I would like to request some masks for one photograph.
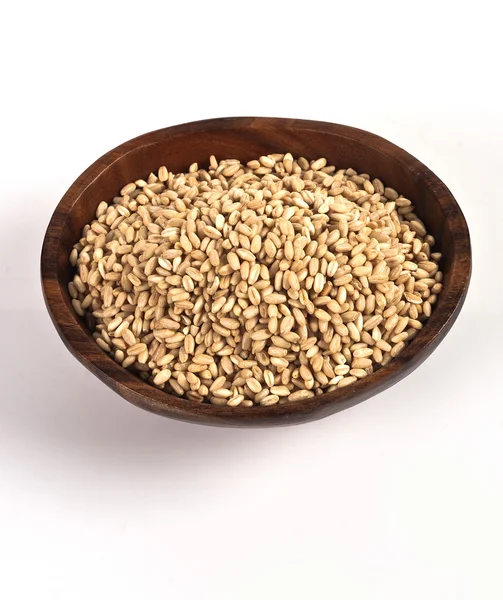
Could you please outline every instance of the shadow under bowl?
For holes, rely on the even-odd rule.
[[[471,270],[471,252],[468,228],[461,210],[451,193],[432,171],[401,148],[369,132],[331,123],[292,119],[243,117],[215,119],[184,124],[151,132],[124,143],[97,160],[71,186],[58,205],[50,221],[43,244],[41,260],[42,285],[47,308],[60,337],[73,355],[103,382],[131,403],[160,415],[197,423],[232,426],[258,426],[295,424],[321,418],[365,400],[396,383],[421,364],[446,335],[459,313],[467,292]],[[329,163],[367,173],[394,188],[413,202],[417,213],[436,240],[436,249],[442,253],[443,289],[430,319],[402,353],[387,365],[351,386],[302,401],[267,407],[235,408],[201,404],[174,396],[151,386],[118,364],[97,346],[85,324],[73,311],[67,286],[73,275],[68,258],[73,245],[80,239],[83,226],[94,218],[96,208],[101,201],[110,201],[126,183],[147,175],[165,164],[173,172],[186,171],[191,163],[206,164],[211,153],[220,158],[237,158],[245,162],[262,155],[286,151],[311,159],[326,157]]]

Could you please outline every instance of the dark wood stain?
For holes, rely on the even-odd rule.
[[[60,337],[73,355],[103,382],[131,403],[160,415],[198,423],[231,426],[262,426],[295,424],[321,418],[361,402],[395,384],[422,363],[446,335],[457,317],[466,296],[471,272],[471,252],[468,228],[461,210],[447,187],[424,165],[402,149],[380,137],[362,130],[330,123],[291,119],[245,117],[216,119],[190,123],[151,132],[124,143],[99,159],[76,180],[59,203],[50,221],[43,244],[41,260],[42,285],[47,308]],[[444,288],[432,315],[424,328],[402,353],[387,366],[347,388],[295,403],[268,407],[236,408],[200,404],[170,395],[149,385],[119,365],[96,345],[83,321],[73,313],[67,288],[71,273],[68,258],[72,245],[80,238],[82,227],[92,219],[99,201],[110,201],[125,183],[146,176],[164,163],[173,171],[185,171],[193,161],[205,166],[211,153],[220,158],[232,157],[247,161],[264,154],[287,151],[312,159],[322,156],[337,166],[354,168],[378,178],[412,200],[420,216],[437,240],[437,249],[443,253]]]

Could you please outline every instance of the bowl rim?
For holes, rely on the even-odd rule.
[[[87,168],[74,182],[61,199],[51,217],[44,238],[41,255],[41,272],[44,300],[51,318],[62,340],[74,356],[104,382],[133,404],[155,413],[182,420],[217,425],[265,425],[286,424],[319,418],[358,403],[396,383],[417,367],[426,358],[448,331],[457,317],[466,296],[471,273],[471,248],[468,227],[461,209],[447,187],[432,171],[402,148],[375,134],[352,127],[328,122],[298,119],[259,117],[228,117],[190,122],[149,132],[129,140],[106,153]],[[86,189],[117,161],[127,154],[166,139],[209,130],[235,128],[287,128],[304,132],[328,132],[347,138],[385,154],[408,169],[410,176],[421,180],[440,205],[442,212],[450,214],[445,227],[451,228],[453,243],[450,285],[443,290],[436,307],[426,325],[395,359],[381,369],[345,388],[293,403],[266,407],[256,406],[250,408],[219,406],[198,403],[174,396],[150,385],[117,363],[96,345],[90,333],[72,310],[63,292],[63,284],[58,277],[59,248],[61,236],[71,211]]]

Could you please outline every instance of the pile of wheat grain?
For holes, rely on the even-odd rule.
[[[69,259],[77,272],[68,287],[76,314],[87,317],[97,344],[117,362],[157,387],[194,401],[233,406],[267,406],[306,398],[352,384],[394,359],[423,326],[441,289],[440,254],[431,250],[434,242],[408,200],[369,175],[328,165],[325,158],[312,161],[286,154],[271,154],[241,165],[240,160],[210,158],[207,171],[193,164],[187,173],[173,174],[162,166],[156,175],[127,184],[110,204],[103,202],[97,207],[96,220],[86,226]]]

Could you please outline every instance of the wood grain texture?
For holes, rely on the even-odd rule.
[[[378,136],[358,129],[330,123],[291,119],[245,117],[217,119],[195,122],[151,132],[124,143],[97,160],[72,185],[58,205],[50,221],[43,244],[41,260],[42,285],[47,308],[60,337],[73,355],[102,381],[131,403],[160,415],[193,422],[215,425],[241,426],[287,425],[318,419],[361,402],[395,384],[423,362],[449,331],[461,308],[467,292],[471,270],[471,252],[468,228],[461,210],[446,186],[424,165],[402,149]],[[322,156],[338,167],[351,167],[379,178],[415,203],[417,213],[437,240],[437,249],[443,253],[444,288],[431,317],[425,326],[401,354],[388,365],[349,387],[296,403],[266,407],[236,408],[200,404],[172,396],[149,385],[119,365],[96,345],[84,322],[72,310],[67,285],[72,275],[68,257],[73,244],[80,238],[82,227],[92,219],[98,204],[112,199],[125,183],[143,177],[165,164],[172,171],[185,171],[193,161],[206,166],[209,155],[214,154],[219,158],[236,158],[247,161],[264,154],[286,151],[312,159]]]

